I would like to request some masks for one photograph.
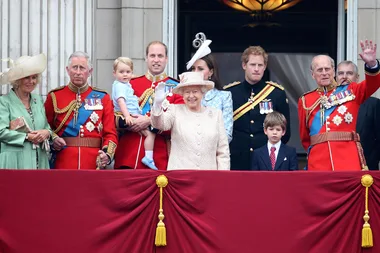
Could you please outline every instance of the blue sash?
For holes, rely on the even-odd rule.
[[[84,107],[83,102],[82,104],[78,111],[78,120],[76,124],[74,124],[74,116],[68,124],[64,131],[62,135],[62,137],[77,137],[80,131],[80,126],[84,124],[87,120],[93,111],[94,110],[86,110]],[[86,99],[94,98],[99,99],[103,99],[106,93],[93,90],[87,95]]]
[[[165,92],[171,92],[171,88],[172,89],[178,85],[178,82],[172,79],[168,78],[165,82],[166,84],[165,88]],[[144,115],[151,110],[151,106],[148,101],[143,107],[142,110],[142,115]],[[161,82],[162,81],[158,81],[157,84]]]
[[[312,121],[310,129],[310,136],[312,136],[318,134],[320,131],[325,122],[327,116],[330,116],[332,112],[336,109],[338,105],[335,105],[330,108],[325,110],[325,116],[323,124],[321,124],[321,111],[319,110],[316,114]],[[344,91],[347,89],[348,85],[343,85],[337,87],[334,93],[333,92],[330,96],[333,94],[335,95],[340,92]]]
[[[335,105],[330,108],[325,110],[325,115],[323,124],[319,123],[321,122],[321,111],[319,110],[312,121],[310,129],[310,134],[308,135],[312,136],[315,135],[319,133],[326,120],[327,116],[330,116],[332,112],[336,109],[338,105]],[[337,87],[334,93],[333,92],[330,96],[333,94],[335,95],[340,92],[344,91],[347,89],[348,85],[343,85]],[[307,151],[307,157],[308,157],[313,146],[309,146],[308,150]],[[308,166],[307,163],[304,169],[304,170],[308,170]]]

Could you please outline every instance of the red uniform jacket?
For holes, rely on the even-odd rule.
[[[308,170],[315,171],[335,171],[361,170],[362,168],[359,158],[358,150],[356,142],[352,141],[330,141],[317,144],[313,146],[310,145],[310,136],[328,132],[354,132],[356,127],[358,112],[360,105],[380,87],[380,76],[379,72],[380,66],[376,69],[370,69],[366,68],[366,80],[359,83],[344,84],[339,86],[331,86],[328,90],[326,94],[319,88],[303,95],[298,102],[298,110],[300,126],[300,135],[303,147],[308,151]],[[314,106],[316,101],[324,95],[331,101],[340,101],[337,105],[333,106],[329,109],[321,110],[320,103]]]
[[[96,158],[100,149],[104,150],[112,146],[112,149],[108,149],[107,153],[112,159],[117,143],[117,135],[114,123],[113,105],[109,95],[105,92],[89,86],[81,90],[79,99],[77,101],[77,88],[72,84],[53,90],[48,94],[45,106],[47,119],[52,129],[59,137],[95,138],[99,138],[102,144],[98,148],[90,147],[86,147],[68,146],[62,150],[56,153],[56,160],[54,166],[55,169],[96,169]],[[76,104],[78,107],[77,123],[75,125],[75,108]]]
[[[154,88],[161,82],[166,82],[166,90],[169,94],[166,99],[171,103],[183,103],[183,99],[181,96],[171,93],[171,91],[178,83],[178,81],[168,76],[164,73],[158,76],[152,76],[149,72],[144,75],[139,77],[133,78],[130,82],[136,96],[139,97],[139,103],[143,115],[149,115],[151,106],[153,103]],[[145,137],[135,132],[126,131],[125,133],[121,135],[119,142],[119,148],[116,152],[115,157],[115,168],[147,169],[149,168],[140,162],[145,155],[144,148],[144,143]],[[168,149],[167,142],[170,136],[167,132],[161,134],[157,134],[155,140],[153,153],[153,157],[156,167],[160,170],[166,170],[168,161]]]

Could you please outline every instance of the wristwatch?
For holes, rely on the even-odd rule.
[[[26,140],[28,140],[28,134],[27,132],[25,139]]]

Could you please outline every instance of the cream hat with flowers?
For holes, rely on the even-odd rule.
[[[185,72],[180,75],[179,74],[180,79],[180,83],[173,89],[173,93],[179,94],[183,94],[182,93],[183,88],[193,86],[204,86],[207,91],[213,89],[214,87],[214,81],[204,80],[202,72]]]
[[[10,59],[8,59],[11,67],[3,72],[0,72],[0,84],[5,84],[12,83],[17,80],[36,74],[42,73],[46,69],[47,61],[47,57],[43,54],[32,56],[22,56],[14,62]]]

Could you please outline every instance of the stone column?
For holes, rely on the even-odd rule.
[[[123,56],[130,57],[134,63],[134,75],[140,75],[144,74],[146,70],[145,55],[145,49],[148,43],[154,40],[162,41],[162,0],[122,0],[121,21],[121,52]]]
[[[379,32],[380,26],[380,0],[359,0],[358,3],[358,42],[359,43],[361,39],[365,39],[372,40],[377,43],[378,47],[377,48],[377,58],[380,59],[380,30]],[[364,79],[364,63],[358,54],[358,66],[359,68],[360,80]],[[380,98],[380,91],[378,90],[375,94],[376,97]],[[359,44],[358,45],[358,53],[362,51]]]

